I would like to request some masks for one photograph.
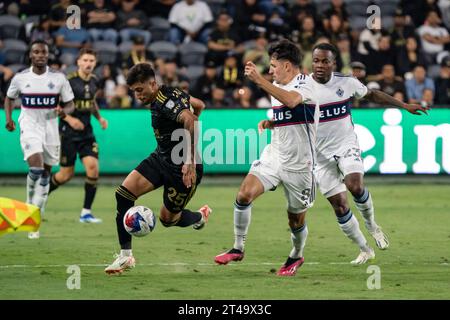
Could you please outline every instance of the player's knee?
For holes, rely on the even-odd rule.
[[[288,215],[289,225],[291,229],[296,229],[301,227],[305,224],[306,210],[302,211],[304,212],[297,213],[291,212],[288,211]]]
[[[254,200],[254,196],[250,189],[248,188],[241,188],[241,190],[239,190],[236,200],[238,203],[242,205],[249,204]]]
[[[361,183],[357,182],[352,182],[347,185],[347,187],[348,189],[353,196],[360,196],[364,191],[364,187]]]
[[[177,223],[181,216],[181,213],[175,214],[171,213],[165,206],[162,206],[160,210],[159,220],[164,227],[171,227],[175,225]]]
[[[68,181],[73,178],[74,174],[74,172],[73,171],[69,171],[65,172],[59,171],[57,179],[59,184],[63,184],[67,182]]]

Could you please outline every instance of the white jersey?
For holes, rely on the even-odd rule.
[[[34,73],[31,67],[15,75],[12,80],[7,92],[7,96],[12,99],[21,98],[21,113],[19,119],[27,118],[41,125],[47,120],[54,119],[57,126],[56,113],[54,109],[58,106],[60,98],[64,103],[74,99],[74,95],[69,82],[63,73],[59,72],[47,67],[46,72],[40,75]]]
[[[318,164],[320,165],[334,158],[334,155],[340,155],[348,149],[348,146],[358,145],[358,142],[351,116],[351,101],[352,97],[361,98],[367,94],[367,87],[354,77],[345,75],[338,73],[333,73],[330,79],[326,84],[321,84],[312,79],[315,83],[316,93],[317,100],[313,100],[320,105],[320,119],[317,134],[316,146]]]
[[[274,128],[272,134],[271,144],[273,156],[277,159],[283,169],[290,171],[312,171],[315,161],[315,144],[316,134],[319,117],[319,110],[318,105],[314,105],[314,89],[315,83],[311,77],[307,75],[297,74],[290,83],[283,85],[274,82],[273,84],[278,87],[287,91],[296,91],[300,93],[303,98],[303,102],[294,108],[290,108],[284,105],[272,96],[271,101],[273,112],[273,116]]]

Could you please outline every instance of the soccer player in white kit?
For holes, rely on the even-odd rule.
[[[7,91],[7,95],[5,99],[6,129],[13,132],[16,127],[15,123],[12,119],[12,111],[14,107],[14,100],[20,97],[22,102],[20,115],[18,120],[20,127],[20,141],[25,160],[29,163],[29,171],[27,177],[27,203],[38,206],[43,214],[48,195],[51,167],[59,163],[60,145],[57,117],[63,118],[74,109],[73,100],[74,96],[70,84],[62,73],[50,69],[47,65],[49,52],[47,43],[38,39],[31,44],[29,57],[33,66],[15,75]],[[40,238],[39,231],[27,234],[30,239]],[[74,128],[78,128],[79,124],[75,122],[71,124]],[[60,103],[64,104],[64,108],[59,107]]]
[[[364,168],[360,149],[351,116],[350,101],[353,96],[358,99],[363,98],[383,106],[392,106],[405,109],[413,114],[420,115],[419,110],[425,113],[428,108],[415,104],[406,104],[378,90],[369,89],[355,78],[334,72],[337,49],[332,45],[324,43],[316,45],[313,49],[313,57],[311,77],[316,84],[316,98],[315,103],[320,105],[320,120],[317,133],[317,168],[315,172],[319,188],[322,194],[328,199],[334,210],[340,227],[346,236],[358,244],[360,248],[360,255],[350,263],[355,264],[362,264],[375,257],[373,249],[369,247],[366,240],[359,227],[358,220],[352,214],[347,198],[347,189],[349,190],[357,207],[364,219],[366,228],[375,240],[377,246],[381,249],[386,249],[389,245],[388,239],[374,219],[374,209],[371,195],[363,183]]]
[[[271,143],[265,147],[259,160],[253,162],[250,170],[241,185],[237,195],[234,210],[234,224],[235,242],[232,249],[215,257],[215,262],[219,264],[226,264],[231,261],[241,261],[244,256],[244,245],[251,217],[251,205],[254,200],[263,193],[283,184],[287,201],[287,210],[293,248],[290,253],[287,260],[276,274],[280,276],[293,276],[304,261],[303,252],[308,232],[305,220],[306,210],[313,205],[315,193],[315,183],[313,175],[313,169],[315,161],[315,139],[319,113],[318,107],[306,105],[313,100],[312,79],[308,76],[300,74],[300,51],[295,44],[287,40],[283,40],[271,46],[268,52],[271,59],[269,71],[273,76],[275,82],[271,83],[263,78],[252,62],[248,62],[245,68],[245,75],[260,87],[271,95],[274,125]],[[260,123],[259,128],[263,129],[264,123]]]

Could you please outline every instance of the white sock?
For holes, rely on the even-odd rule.
[[[350,209],[347,214],[342,217],[338,217],[339,226],[346,236],[358,245],[362,251],[368,251],[369,249],[367,242],[359,227],[358,221],[352,213]]]
[[[303,252],[308,234],[308,229],[306,224],[301,227],[297,229],[291,230],[291,240],[293,245],[293,249],[291,251],[289,255],[290,258],[297,259],[303,257]]]
[[[234,206],[234,226],[235,242],[233,247],[241,251],[244,251],[244,247],[247,234],[251,219],[251,204],[247,205],[240,205],[236,202]]]
[[[48,199],[48,195],[50,186],[50,176],[41,176],[41,177],[38,184],[36,184],[33,198],[32,203],[40,208],[41,215],[43,215],[45,211],[45,207]]]
[[[91,214],[91,210],[89,209],[87,209],[83,208],[80,215],[82,217],[87,214]]]
[[[365,225],[368,231],[374,231],[378,226],[375,221],[374,218],[374,209],[372,200],[371,195],[368,191],[366,187],[362,196],[358,198],[354,198],[353,201],[354,200],[356,206],[363,217],[365,221]]]
[[[35,192],[35,187],[37,182],[40,178],[44,172],[44,168],[34,167],[30,167],[29,170],[27,177],[27,198],[26,202],[30,204],[33,204],[33,199]]]
[[[126,256],[129,257],[133,256],[132,251],[132,249],[129,249],[123,250],[123,248],[120,252],[121,257],[122,256]]]

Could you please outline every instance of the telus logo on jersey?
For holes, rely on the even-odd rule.
[[[304,108],[302,104],[296,107],[291,109],[286,106],[273,107],[273,121],[275,122],[275,126],[284,126],[303,123],[314,123],[314,105],[312,108],[307,105]]]
[[[334,103],[324,104],[320,105],[320,122],[324,122],[328,121],[337,120],[346,117],[350,115],[351,111],[350,99]]]
[[[58,104],[59,100],[59,95],[53,95],[27,94],[22,94],[21,98],[22,102],[22,107],[29,108],[56,108]]]

